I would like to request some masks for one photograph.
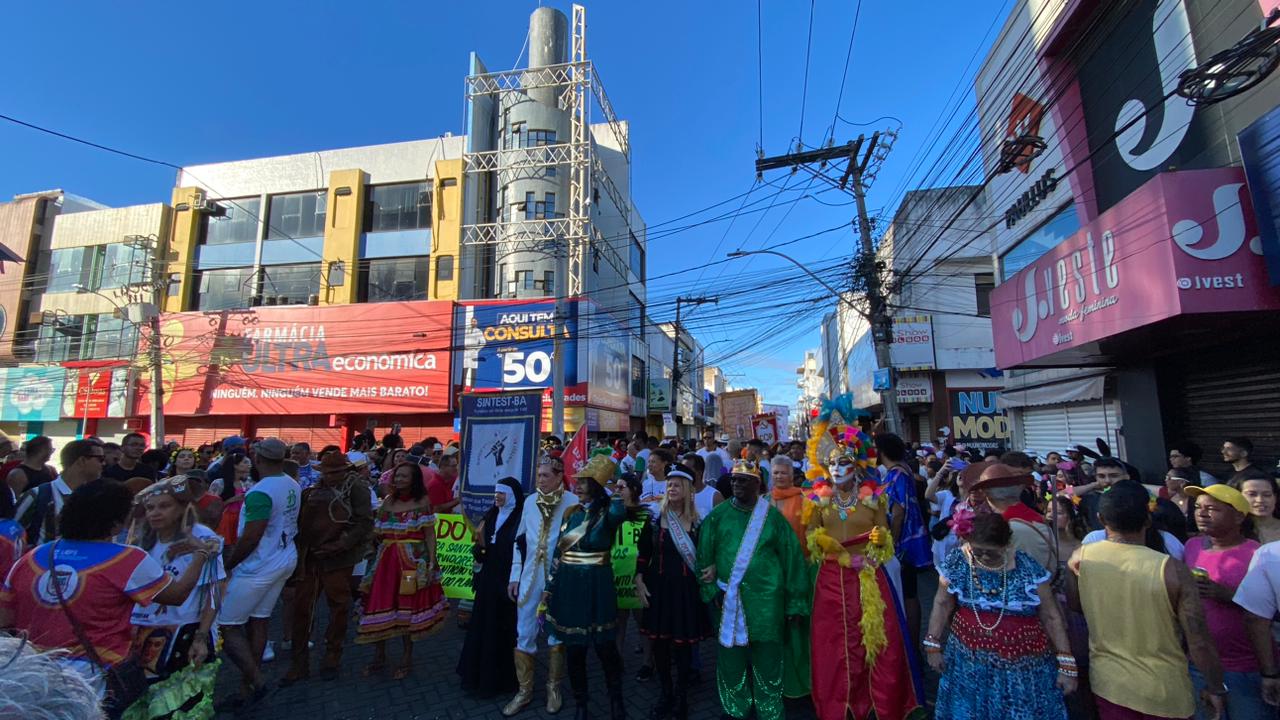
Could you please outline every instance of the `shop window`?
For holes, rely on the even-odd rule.
[[[646,276],[645,259],[645,251],[638,240],[632,232],[630,235],[630,267],[639,279],[643,282]]]
[[[230,200],[221,200],[217,201],[223,212],[217,215],[202,214],[204,225],[204,245],[214,245],[247,242],[256,242],[258,238],[259,215],[261,204],[259,197]]]
[[[327,194],[322,190],[270,197],[267,239],[282,238],[314,237],[324,235],[327,211]]]
[[[432,193],[430,181],[393,185],[375,186],[369,187],[364,223],[364,232],[372,232],[422,229],[431,227]]]

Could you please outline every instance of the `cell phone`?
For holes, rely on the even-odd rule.
[[[952,470],[957,472],[962,471],[968,466],[967,462],[957,457],[952,459],[948,463],[948,467]]]

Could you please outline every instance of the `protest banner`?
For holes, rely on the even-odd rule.
[[[503,478],[512,477],[518,481],[526,494],[532,492],[534,476],[539,455],[539,421],[542,410],[542,391],[463,393],[460,398],[461,442],[464,449],[460,470],[462,493],[462,513],[475,520],[492,506],[496,484]]]
[[[438,514],[436,522],[437,559],[442,575],[441,583],[445,596],[452,599],[474,599],[472,582],[474,559],[472,555],[472,531],[465,517],[460,514]]]
[[[612,553],[612,563],[617,601],[619,609],[640,609],[642,605],[637,597],[634,579],[638,556],[638,544],[642,529],[646,520],[628,520],[619,526]]]

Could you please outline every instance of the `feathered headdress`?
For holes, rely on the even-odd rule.
[[[842,457],[848,457],[859,467],[868,468],[874,465],[875,451],[870,438],[856,425],[850,422],[860,417],[871,417],[867,411],[852,405],[852,394],[846,393],[823,402],[807,443],[807,456],[810,466],[805,476],[810,480],[816,482],[832,480],[826,466]]]

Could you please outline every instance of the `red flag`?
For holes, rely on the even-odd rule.
[[[572,489],[576,475],[587,464],[587,429],[584,423],[578,430],[563,451],[561,457],[565,471],[567,485]]]

